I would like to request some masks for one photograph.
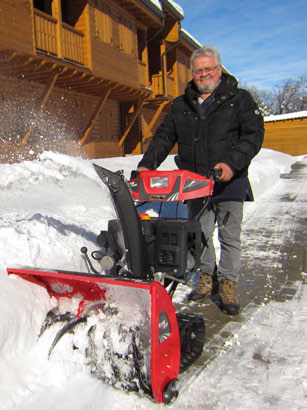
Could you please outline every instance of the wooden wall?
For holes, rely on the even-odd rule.
[[[63,5],[62,13],[57,10],[62,1],[49,1],[35,3],[42,11],[33,10],[33,1],[13,0],[1,0],[0,5],[0,58],[2,62],[0,80],[0,112],[2,124],[0,131],[0,162],[12,162],[24,159],[31,159],[44,150],[54,150],[73,155],[81,155],[93,157],[105,157],[116,156],[140,150],[140,141],[152,119],[161,101],[159,92],[156,102],[141,111],[141,117],[135,121],[123,145],[123,150],[118,144],[128,124],[123,117],[123,103],[132,100],[136,105],[139,98],[147,93],[149,98],[151,92],[140,88],[140,84],[148,86],[148,78],[142,65],[142,79],[139,73],[139,61],[145,49],[138,50],[138,42],[141,38],[145,42],[148,21],[153,32],[152,20],[142,21],[141,15],[133,14],[128,3],[109,0],[67,0]],[[184,92],[188,74],[188,58],[184,48],[177,53],[177,48],[171,48],[165,57],[167,73],[165,80],[166,100],[170,101],[178,95]],[[54,88],[41,114],[37,117],[37,112],[45,92],[45,86],[35,81],[47,82],[49,73],[36,71],[36,57],[43,58],[42,65],[53,60],[57,70],[57,65],[67,64],[66,69],[76,68],[71,79],[73,83],[65,83],[66,89]],[[107,100],[97,118],[83,147],[79,143],[86,129],[90,129],[89,121],[97,106],[101,90],[93,89],[85,82],[74,89],[81,93],[69,91],[75,80],[84,75],[85,80],[87,72],[98,78],[101,85],[112,88],[111,100]],[[149,77],[157,73],[162,85],[160,37],[149,42]],[[77,47],[82,58],[74,58],[64,50],[74,48],[70,42],[70,36],[66,33],[74,33],[73,38],[78,37]],[[169,35],[172,41],[178,41],[178,21],[172,17]],[[39,39],[38,33],[52,40],[51,50],[35,40],[35,31]],[[32,123],[36,122],[24,149],[21,144]],[[154,133],[166,112],[166,108],[162,101],[161,109],[165,110],[161,115],[150,136]],[[43,29],[39,32],[41,18],[45,22],[44,10],[47,14],[47,26],[43,24]],[[96,92],[96,97],[90,94],[83,94],[85,90],[84,85],[88,87],[86,92]],[[159,18],[152,13],[156,25],[160,24]],[[26,69],[28,81],[20,77]],[[143,7],[141,2],[135,1],[137,7]],[[149,142],[149,137],[144,143],[144,150]],[[59,76],[58,84],[65,84]],[[52,27],[52,35],[50,36],[50,23]],[[62,16],[62,25],[58,24]],[[68,70],[67,82],[70,75]]]
[[[189,69],[190,60],[188,56],[180,51],[179,49],[177,52],[178,78],[178,95],[180,95],[184,93],[186,87],[188,82],[192,79],[191,73]]]
[[[17,50],[22,53],[33,53],[34,49],[34,43],[32,25],[31,1],[15,0],[16,1],[7,0],[1,0],[0,7],[0,49],[8,50],[9,49]]]
[[[79,0],[78,3],[78,9],[76,6],[77,1],[73,0],[75,1],[73,10],[74,9],[79,11],[79,16],[75,24],[74,25],[75,28],[81,31],[86,34],[90,32],[89,21],[89,7],[87,4],[84,8],[83,5],[83,1]],[[88,35],[84,35],[83,42],[83,47],[84,65],[90,68],[91,69],[92,68],[91,47],[90,40]]]
[[[84,154],[90,158],[101,158],[118,156],[122,156],[122,151],[118,144],[121,134],[120,107],[119,103],[116,101],[108,100],[99,115],[95,122],[90,135],[83,148]],[[94,108],[91,104],[87,104],[87,118],[89,117]]]
[[[118,157],[122,156],[121,146],[120,148],[117,142],[97,142],[93,141],[95,142],[88,142],[83,148],[88,158],[105,158]]]
[[[142,134],[145,135],[148,127],[151,121],[154,114],[155,114],[155,110],[152,110],[144,108],[142,111],[141,124],[142,122]],[[152,129],[146,140],[144,142],[143,147],[143,151],[145,152],[155,132],[161,123],[165,115],[166,114],[162,113],[161,114],[158,120]]]
[[[25,158],[29,159],[34,158],[40,152],[47,150],[55,150],[72,155],[79,155],[88,156],[92,151],[91,146],[101,146],[105,141],[108,145],[104,148],[100,147],[99,152],[103,158],[112,153],[119,154],[119,149],[115,150],[121,135],[119,105],[117,101],[108,100],[97,119],[85,145],[80,148],[79,141],[96,106],[98,99],[87,95],[71,92],[58,88],[54,89],[46,106],[39,118],[23,151],[21,142],[29,127],[37,115],[37,109],[44,87],[36,83],[32,83],[7,76],[0,76],[0,116],[1,120],[0,139],[0,162],[15,162]]]
[[[307,154],[307,118],[298,118],[296,119],[290,119],[272,122],[265,122],[265,135],[264,139],[263,148],[267,148],[275,150],[289,154],[294,156]]]
[[[142,110],[141,122],[142,128],[142,135],[145,135],[147,129],[151,121],[154,114],[155,114],[155,110],[151,110],[146,108]],[[166,114],[166,112],[162,112],[158,120],[155,125],[146,139],[143,143],[143,152],[145,152],[148,147],[153,135],[154,135],[157,129],[160,125],[164,118]],[[177,152],[177,143],[171,152],[171,154],[176,154]],[[136,154],[140,154],[140,152],[133,152]]]
[[[90,36],[92,60],[92,68],[94,74],[129,87],[138,88],[138,61],[137,32],[135,23],[133,18],[114,6],[103,1],[99,0],[97,3],[97,8],[89,7],[89,26],[91,29]],[[103,35],[101,27],[106,20],[104,27],[109,29],[108,35]]]

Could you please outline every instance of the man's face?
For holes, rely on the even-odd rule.
[[[219,83],[222,73],[222,68],[218,65],[214,56],[200,56],[194,59],[192,71],[193,77],[194,82],[201,94],[207,94],[212,93]]]

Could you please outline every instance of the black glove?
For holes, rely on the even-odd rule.
[[[208,178],[212,179],[216,182],[220,180],[219,179],[222,174],[222,170],[220,169],[212,169],[209,171]]]
[[[139,176],[139,171],[135,170],[132,170],[130,176],[130,180],[137,179]]]

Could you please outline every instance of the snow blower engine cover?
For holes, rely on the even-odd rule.
[[[138,178],[130,180],[129,183],[134,199],[140,201],[160,202],[169,201],[182,201],[195,198],[204,197],[212,195],[214,180],[186,170],[174,170],[172,171],[148,171],[140,172]]]

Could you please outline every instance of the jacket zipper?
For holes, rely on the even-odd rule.
[[[200,134],[200,124],[201,118],[198,116],[197,116],[194,118],[198,120],[198,126],[196,138],[195,136],[194,139],[193,143],[194,145],[193,150],[194,148],[193,157],[193,166],[194,172],[198,173],[197,172],[196,157],[197,140],[198,141]]]

